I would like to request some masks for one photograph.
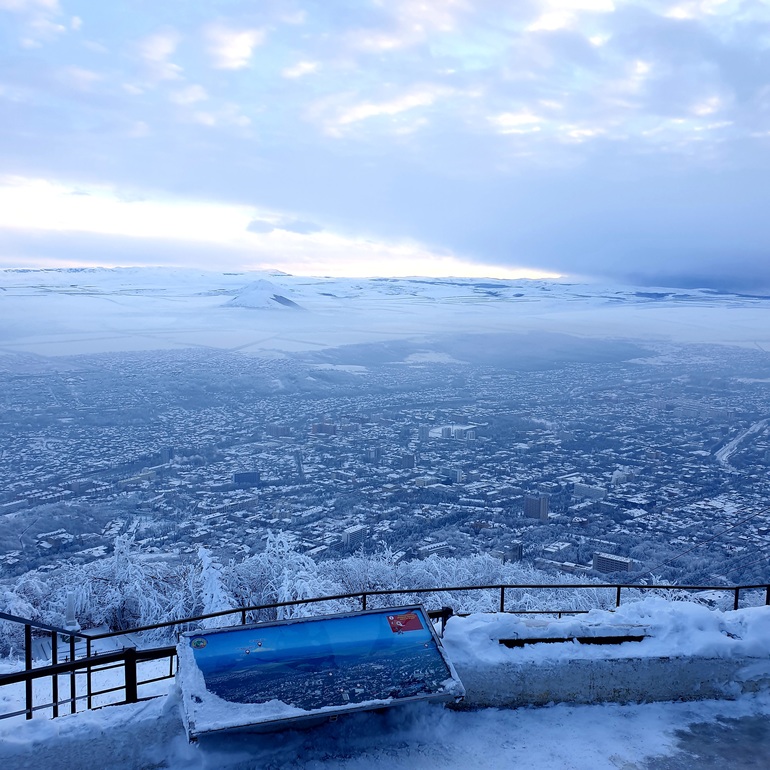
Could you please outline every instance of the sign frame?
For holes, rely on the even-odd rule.
[[[349,713],[381,709],[420,701],[441,702],[460,701],[466,692],[423,605],[418,604],[305,617],[183,632],[179,637],[177,679],[182,698],[182,714],[189,740],[193,741],[206,734],[241,731],[264,732],[322,723]],[[270,682],[295,696],[312,694],[309,709],[284,702],[279,691],[271,699],[263,699]],[[420,667],[409,677],[409,660],[420,660]],[[368,682],[374,683],[376,697],[366,698]],[[388,684],[387,674],[403,677]],[[335,702],[323,703],[323,694]],[[382,689],[383,684],[390,688],[386,695]],[[429,682],[428,671],[434,672]]]

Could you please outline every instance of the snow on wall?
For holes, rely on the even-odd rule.
[[[735,697],[743,693],[770,689],[770,607],[759,607],[727,612],[712,611],[700,605],[651,597],[612,612],[595,610],[581,616],[548,621],[532,621],[498,614],[451,618],[443,642],[466,689],[466,707],[540,705],[552,702],[592,703],[607,702],[643,702]],[[499,643],[499,639],[561,638],[615,635],[645,636],[642,641],[610,645],[583,645],[573,642],[531,644],[520,648],[509,648]]]

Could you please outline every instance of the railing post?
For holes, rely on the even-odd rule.
[[[766,590],[765,605],[770,605],[770,585],[766,586]]]
[[[92,709],[92,669],[89,661],[86,672],[87,702],[88,711]],[[86,657],[90,660],[92,654],[90,637],[88,637],[86,641]]]
[[[59,716],[59,698],[58,675],[54,674],[52,677],[52,717],[55,718]],[[51,633],[51,654],[53,666],[58,663],[58,633]]]
[[[621,604],[621,586],[617,586],[616,589],[616,607],[619,607]]]
[[[499,609],[500,613],[505,613],[505,586],[500,585],[500,598]]]
[[[32,637],[30,624],[25,624],[24,628],[25,648],[25,668],[29,671],[32,667]],[[26,719],[31,720],[33,716],[33,684],[31,678],[27,678],[25,684],[25,697]]]
[[[737,587],[734,590],[734,601],[733,610],[737,610],[739,607],[739,601],[740,589],[741,588]]]
[[[366,610],[367,608],[367,596],[366,592],[361,593],[362,606],[362,610]]]
[[[136,648],[131,647],[124,650],[124,675],[125,683],[126,703],[136,703],[138,699],[137,666],[137,661]]]
[[[246,610],[242,608],[241,613],[241,624],[244,625],[246,624]]]
[[[449,607],[441,607],[441,637],[443,637],[448,619],[452,617],[454,613],[453,608]]]
[[[76,713],[77,707],[77,702],[76,700],[77,694],[76,673],[74,669],[70,672],[70,713],[72,714]],[[76,657],[75,636],[71,634],[69,638],[70,656],[70,661],[74,662]]]

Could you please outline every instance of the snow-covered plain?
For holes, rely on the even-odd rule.
[[[628,338],[682,342],[711,342],[764,347],[770,344],[770,299],[717,293],[710,290],[658,289],[551,281],[472,279],[366,279],[308,278],[266,273],[222,273],[160,268],[75,269],[71,270],[0,270],[0,352],[22,352],[48,356],[84,353],[198,347],[272,355],[388,339],[418,338],[441,333],[473,332],[480,333],[541,331],[600,337]]]

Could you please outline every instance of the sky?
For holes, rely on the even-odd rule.
[[[0,267],[171,265],[222,270],[269,269],[307,275],[455,275],[503,277],[569,276],[652,285],[700,286],[737,291],[770,291],[770,2],[763,0],[174,0],[0,0]]]

